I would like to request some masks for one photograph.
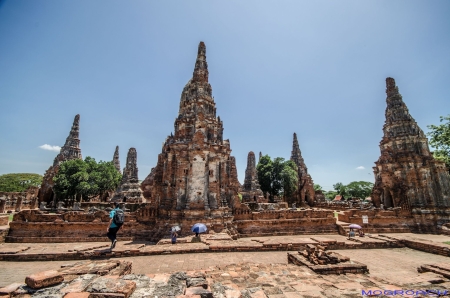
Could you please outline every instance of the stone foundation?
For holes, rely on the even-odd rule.
[[[409,211],[399,209],[391,210],[382,210],[378,209],[368,210],[363,210],[352,209],[338,213],[338,220],[346,223],[357,224],[364,228],[365,233],[388,233],[411,232],[417,227],[413,217]],[[362,217],[367,215],[368,219],[368,224],[364,224]]]
[[[418,233],[432,233],[434,234],[439,233],[443,233],[442,226],[450,222],[450,208],[422,208],[424,209],[414,208],[411,213],[414,219],[415,225],[412,231]]]
[[[177,225],[182,228],[178,233],[180,237],[194,235],[189,229],[196,223],[204,223],[208,228],[208,232],[226,232],[233,238],[250,236],[292,235],[297,234],[338,233],[332,211],[316,210],[279,210],[256,212],[244,208],[237,210],[232,214],[230,209],[225,207],[214,210],[191,210],[169,211],[158,209],[149,204],[144,204],[134,212],[126,212],[124,225],[118,234],[119,240],[142,240],[156,242],[169,235],[171,227]],[[52,242],[107,241],[106,234],[106,229],[110,220],[108,212],[102,210],[92,213],[71,211],[58,213],[48,213],[37,210],[25,210],[14,215],[14,220],[10,224],[10,230],[6,242]]]
[[[288,253],[288,262],[300,266],[306,266],[312,270],[316,273],[321,274],[342,274],[351,273],[355,274],[360,273],[369,273],[369,270],[367,269],[367,265],[354,261],[343,262],[335,264],[320,265],[316,265],[312,264],[303,256],[298,253]],[[344,257],[336,253],[333,253],[343,258]]]

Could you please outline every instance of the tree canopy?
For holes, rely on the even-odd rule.
[[[119,184],[121,179],[121,175],[114,166],[113,162],[107,162],[101,161],[97,163],[94,158],[86,157],[84,161],[79,159],[75,159],[66,161],[61,164],[58,172],[54,178],[55,185],[54,190],[59,199],[67,200],[68,199],[75,199],[79,197],[86,200],[96,196],[101,196],[107,192],[115,190]]]
[[[430,145],[436,149],[433,153],[434,157],[439,160],[444,161],[450,173],[450,114],[445,117],[440,115],[440,122],[445,122],[439,125],[429,125],[427,126],[431,131],[426,134],[430,137]]]
[[[322,186],[318,184],[314,184],[314,186],[313,186],[315,191],[320,191],[318,190],[322,191],[323,191],[323,190]]]
[[[339,182],[333,185],[335,192],[329,192],[329,196],[332,196],[333,194],[342,196],[345,198],[359,198],[364,199],[370,195],[374,184],[370,182],[362,181],[355,181],[351,182],[347,185],[343,185],[343,183]],[[326,196],[328,198],[327,193]]]
[[[298,178],[297,167],[293,161],[285,161],[284,158],[278,157],[272,161],[270,156],[266,155],[262,156],[257,166],[258,178],[261,188],[264,193],[268,193],[271,197],[284,195],[286,197],[292,196],[293,193],[297,190]]]
[[[26,191],[28,187],[33,186],[40,186],[42,183],[43,176],[38,174],[28,173],[13,173],[9,174],[5,174],[0,176],[0,191],[5,192],[22,192]]]

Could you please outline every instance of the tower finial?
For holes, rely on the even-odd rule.
[[[386,93],[388,97],[399,93],[398,91],[398,87],[396,85],[394,78],[388,77],[386,79]]]
[[[206,47],[203,41],[199,42],[197,58],[194,71],[193,74],[193,81],[198,82],[208,82],[208,75],[209,75],[207,62],[206,61]]]

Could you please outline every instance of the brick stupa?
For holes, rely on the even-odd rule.
[[[248,152],[247,167],[245,173],[245,178],[241,193],[243,198],[243,202],[255,202],[264,198],[263,193],[260,188],[257,172],[256,166],[255,155],[253,151]]]
[[[216,114],[216,107],[212,94],[212,88],[208,81],[208,65],[206,59],[206,48],[204,43],[200,41],[193,77],[187,83],[182,92],[180,101],[179,112],[174,124],[174,133],[167,137],[162,147],[162,151],[158,158],[157,165],[141,185],[147,200],[158,206],[161,215],[170,210],[203,210],[207,212],[222,207],[232,207],[236,199],[240,185],[237,178],[235,159],[231,156],[230,141],[223,139],[223,123]]]
[[[137,152],[135,148],[130,148],[127,155],[127,159],[125,168],[123,169],[123,173],[121,182],[112,201],[117,201],[131,203],[141,203],[143,200],[142,191],[140,188],[138,177],[137,156]]]
[[[113,157],[113,162],[114,166],[118,172],[121,172],[120,162],[119,155],[119,146],[116,146],[116,147]]]
[[[48,203],[54,200],[54,196],[53,189],[54,185],[53,178],[57,173],[59,169],[60,164],[64,161],[75,159],[82,159],[81,148],[80,150],[79,128],[80,116],[81,115],[77,114],[74,119],[72,127],[64,145],[61,149],[59,154],[55,158],[52,166],[48,169],[44,175],[42,184],[39,193],[39,202],[44,202]]]
[[[444,163],[434,159],[428,145],[428,141],[424,133],[410,114],[407,107],[403,101],[393,78],[386,78],[387,106],[385,112],[386,119],[383,128],[383,137],[380,143],[381,155],[374,167],[375,183],[371,197],[376,206],[383,204],[385,208],[394,207],[400,207],[404,209],[422,208],[449,207],[450,185],[450,179]]]
[[[293,147],[291,153],[291,160],[297,165],[298,171],[298,188],[292,197],[287,199],[289,204],[296,203],[297,206],[303,206],[306,204],[313,206],[315,197],[314,184],[312,179],[308,172],[306,165],[302,156],[299,146],[296,133],[294,133],[293,138]]]

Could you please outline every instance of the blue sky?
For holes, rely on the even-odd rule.
[[[378,145],[381,140],[385,106],[385,77],[394,77],[411,114],[426,133],[428,124],[439,124],[439,116],[450,114],[450,2],[445,0],[425,1],[193,1],[15,1],[0,1],[0,174],[20,172],[43,173],[51,164],[57,152],[41,149],[41,145],[62,146],[69,133],[74,116],[81,114],[80,134],[82,154],[100,160],[111,160],[116,145],[120,146],[121,163],[123,167],[129,147],[137,148],[140,179],[144,179],[156,164],[162,143],[172,131],[182,89],[193,74],[198,42],[206,42],[210,78],[218,114],[224,122],[224,138],[230,139],[232,154],[236,157],[239,179],[243,183],[248,151],[289,159],[292,146],[292,133],[297,133],[303,157],[314,181],[329,190],[335,182],[373,181],[372,167],[380,154]]]

